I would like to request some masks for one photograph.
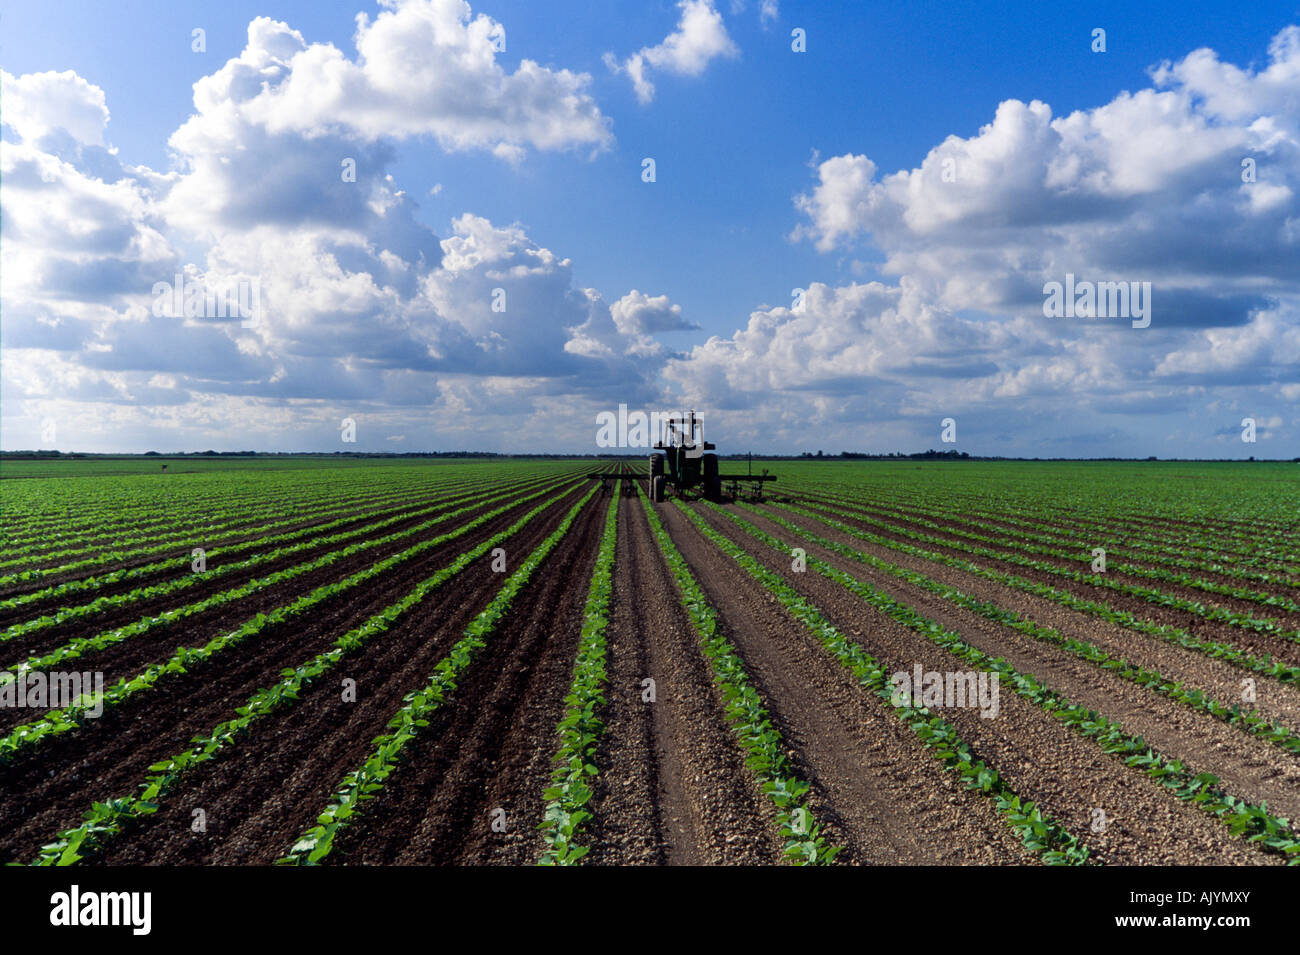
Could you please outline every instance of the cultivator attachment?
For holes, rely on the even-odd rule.
[[[763,482],[776,480],[775,476],[768,475],[765,470],[759,475],[720,475],[721,481],[728,482],[728,494],[732,500],[742,499],[754,501],[763,501]]]
[[[621,489],[622,496],[635,496],[636,492],[635,485],[638,475],[630,472],[605,472],[590,475],[590,477],[601,481],[600,493],[605,494],[610,492],[614,487],[619,486],[618,482],[622,480]]]

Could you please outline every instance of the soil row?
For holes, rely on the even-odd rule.
[[[336,638],[409,592],[414,585],[522,516],[514,512],[501,515],[472,532],[424,554],[373,584],[318,606],[308,618],[286,622],[223,652],[206,665],[162,679],[153,690],[138,695],[70,733],[50,738],[38,749],[0,771],[0,860],[28,857],[54,832],[76,821],[92,800],[124,795],[144,776],[147,766],[181,751],[190,739],[232,715],[257,689],[277,683],[282,668],[297,665],[332,645]],[[502,579],[491,567],[491,557],[486,554],[444,585],[428,613],[441,613],[444,606],[463,607],[465,602],[480,609]],[[577,489],[535,517],[506,544],[508,554],[520,559],[549,534],[581,493]],[[369,671],[344,664],[360,685],[375,677]]]
[[[1082,840],[1097,860],[1110,864],[1173,864],[1186,863],[1261,864],[1275,861],[1234,836],[1220,822],[1168,794],[1156,781],[1128,767],[1005,686],[1000,694],[998,716],[986,719],[976,707],[949,707],[941,711],[978,755],[999,771],[1008,785],[1023,798],[1030,799]],[[789,556],[759,543],[721,516],[717,528],[732,537],[811,601],[835,624],[894,672],[911,672],[917,663],[926,671],[967,672],[971,666],[874,608],[837,583],[813,571],[795,572]],[[719,576],[731,562],[680,514],[673,516],[674,536],[682,538],[701,561],[712,560]],[[936,599],[917,592],[906,601],[933,620],[945,612]],[[750,590],[756,603],[778,604],[733,573],[733,594]],[[1106,812],[1105,832],[1091,832],[1096,808]],[[974,626],[960,628],[964,637],[975,638]],[[888,592],[888,581],[869,579]],[[868,580],[855,566],[849,572]],[[807,713],[812,702],[794,712]]]

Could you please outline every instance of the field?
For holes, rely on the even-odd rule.
[[[41,864],[685,864],[1274,865],[1300,860],[1300,712],[1300,476],[1294,464],[768,461],[778,479],[763,501],[647,500],[644,462],[320,459],[168,460],[5,461],[0,483],[0,666],[0,861]],[[611,466],[628,476],[605,487],[587,475]]]

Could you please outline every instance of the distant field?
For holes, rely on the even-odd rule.
[[[389,863],[1279,864],[1300,857],[1300,663],[1300,466],[1293,464],[762,461],[778,478],[764,501],[646,500],[645,463],[501,459],[346,459],[322,458],[114,458],[0,463],[0,663],[23,682],[0,684],[0,863],[376,864]],[[71,674],[103,675],[103,698],[54,699]],[[612,468],[626,473],[618,490],[587,475]]]
[[[471,463],[479,459],[434,458],[430,459],[374,459],[330,455],[238,456],[133,456],[43,459],[35,458],[7,458],[0,456],[0,479],[43,477],[91,477],[125,475],[158,475],[180,473],[190,474],[215,472],[300,470],[326,467],[333,469],[388,467],[435,467],[446,464]]]

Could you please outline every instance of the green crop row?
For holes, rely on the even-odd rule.
[[[384,528],[428,514],[436,514],[454,504],[480,500],[491,501],[508,495],[487,492],[446,501],[442,500],[414,510],[404,510],[400,513],[366,525],[322,537],[315,535],[326,528],[316,528],[286,536],[301,537],[312,533],[311,539],[265,551],[236,562],[226,563],[200,573],[190,573],[156,584],[135,588],[127,592],[100,597],[84,604],[59,608],[50,613],[11,626],[0,632],[0,643],[73,620],[160,596],[170,596],[202,583],[254,568],[303,552],[331,546],[340,542],[369,535]]]
[[[39,551],[35,548],[14,551],[14,557],[0,561],[0,569],[96,553],[103,549],[104,542],[111,542],[115,550],[128,552],[152,546],[156,548],[190,541],[198,537],[206,538],[230,529],[245,527],[264,516],[282,514],[288,510],[297,513],[304,510],[311,514],[309,507],[296,505],[291,500],[280,503],[270,503],[251,509],[223,503],[215,512],[209,511],[202,520],[186,525],[164,524],[161,532],[156,526],[143,533],[112,532],[88,538],[76,538],[73,545]],[[329,513],[337,513],[340,509],[339,502],[332,502],[325,510]],[[20,580],[31,579],[20,574],[10,574],[1,579],[7,581],[16,577]],[[55,568],[41,567],[34,570],[49,572]],[[410,499],[411,495],[402,493],[397,499]]]
[[[734,647],[720,628],[717,615],[638,484],[638,493],[658,547],[678,586],[683,605],[714,671],[715,681],[722,693],[726,715],[746,756],[746,762],[775,808],[777,825],[784,840],[784,853],[800,864],[830,864],[842,848],[826,846],[822,832],[804,801],[811,786],[796,775],[787,758],[785,744],[774,726]]]
[[[1128,611],[1115,608],[1036,581],[977,565],[965,560],[879,536],[834,519],[827,508],[812,510],[778,503],[781,510],[806,516],[858,539],[930,561],[940,563],[1087,614],[1136,632],[1157,637],[1178,646],[1287,683],[1300,683],[1300,668],[1280,661],[1256,657],[1229,644],[1195,636],[1180,628],[1145,620]],[[776,519],[777,514],[765,510],[764,516]]]
[[[888,670],[866,651],[842,633],[809,601],[731,540],[713,529],[691,510],[683,508],[699,530],[768,591],[865,687],[889,703],[892,710],[948,770],[956,773],[971,790],[979,790],[994,799],[998,811],[1027,848],[1049,865],[1081,865],[1087,863],[1089,851],[1080,845],[1077,838],[1057,822],[1044,815],[1032,801],[1024,800],[1007,785],[996,769],[975,757],[954,726],[924,707],[908,701],[896,704]],[[784,546],[750,523],[721,507],[708,505],[760,539],[778,549]],[[821,571],[824,565],[810,556],[808,564]]]
[[[903,489],[923,500],[953,500],[1003,508],[1022,514],[1127,517],[1163,525],[1176,524],[1211,528],[1216,537],[1238,532],[1253,540],[1263,534],[1291,535],[1292,548],[1298,511],[1296,491],[1300,477],[1294,463],[1052,462],[1007,461],[920,462],[905,460],[830,464],[782,462],[781,487],[814,486],[839,480],[873,494]]]
[[[35,602],[59,598],[71,593],[83,593],[168,570],[185,570],[191,566],[191,558],[188,554],[181,557],[171,557],[162,561],[113,571],[95,576],[67,581],[0,601],[0,609],[9,610]],[[215,547],[206,550],[206,559],[211,561],[258,548],[322,534],[342,525],[393,511],[402,511],[407,514],[417,514],[432,508],[426,507],[419,511],[406,511],[411,506],[407,501],[393,507],[386,506],[364,514],[351,513],[347,516],[267,537],[260,537],[244,541],[225,547]],[[458,501],[487,495],[486,491],[455,498],[450,491],[427,500],[430,505],[447,506]]]
[[[154,556],[171,551],[176,547],[194,542],[195,534],[165,535],[161,543],[138,545],[129,540],[118,540],[112,550],[78,549],[76,553],[94,552],[95,556],[55,566],[28,570],[0,577],[0,586],[72,573],[94,567]],[[239,540],[283,528],[300,524],[307,520],[355,511],[352,501],[315,511],[305,511],[295,508],[293,517],[262,524],[251,524],[244,516],[239,520],[204,529],[204,542],[215,545],[232,540]],[[409,497],[398,497],[399,501],[414,499]]]
[[[147,518],[133,520],[125,516],[121,507],[106,507],[103,513],[86,510],[76,519],[64,518],[45,527],[35,528],[25,536],[12,534],[5,540],[3,567],[13,563],[9,556],[22,556],[32,560],[42,560],[61,547],[87,548],[107,540],[133,539],[143,537],[161,530],[178,534],[201,533],[213,528],[213,523],[228,515],[238,515],[246,519],[293,510],[309,510],[315,507],[337,507],[342,503],[323,486],[313,494],[289,489],[278,495],[258,495],[251,488],[248,494],[212,502],[197,512],[193,501],[183,501],[168,508],[156,508],[150,511]],[[367,488],[360,492],[351,503],[363,506],[370,500],[409,497],[441,483],[433,482],[422,486],[399,486],[391,490]]]
[[[337,504],[342,498],[361,498],[398,494],[419,494],[459,481],[515,480],[528,473],[557,475],[559,469],[466,463],[400,465],[371,461],[364,467],[355,467],[343,460],[321,462],[324,466],[286,469],[237,467],[228,473],[148,473],[125,478],[103,477],[90,463],[66,462],[71,478],[0,482],[0,505],[6,513],[10,541],[77,536],[82,533],[126,535],[149,524],[211,519],[213,510],[241,514],[264,510],[279,514],[289,505]]]
[[[1236,549],[1300,562],[1296,533],[1300,512],[1296,505],[1299,473],[1293,464],[1205,464],[1078,462],[896,462],[825,464],[782,463],[782,487],[804,487],[818,491],[842,492],[868,500],[912,501],[924,505],[940,502],[1065,522],[1101,518],[1109,528],[1121,523],[1141,534],[1151,531],[1197,537],[1208,546],[1221,547],[1227,542]]]
[[[1284,628],[1277,620],[1257,618],[1221,607],[1213,607],[1156,590],[1122,582],[1097,574],[1087,574],[1043,561],[912,531],[874,519],[860,512],[829,506],[819,508],[879,527],[890,533],[925,543],[1024,567],[1131,596],[1152,604],[1190,612],[1209,620],[1295,642],[1300,641],[1300,632]]]
[[[806,492],[805,496],[836,500],[849,499],[858,504],[888,502],[896,507],[918,511],[923,514],[963,519],[974,514],[1000,524],[1034,529],[1045,527],[1072,532],[1077,540],[1087,534],[1086,540],[1100,534],[1123,537],[1128,546],[1153,550],[1159,553],[1197,556],[1196,551],[1204,552],[1205,558],[1215,563],[1221,555],[1231,556],[1232,564],[1269,567],[1292,575],[1300,569],[1287,563],[1283,552],[1269,550],[1257,534],[1243,540],[1228,541],[1222,534],[1207,539],[1192,533],[1172,534],[1166,524],[1157,529],[1145,524],[1134,525],[1126,518],[1112,515],[1048,512],[1020,508],[1010,513],[1004,500],[993,506],[984,506],[964,496],[960,499],[945,497],[941,506],[931,498],[882,493],[878,488],[864,496],[858,487],[820,485]],[[1027,515],[1032,521],[1018,515]]]
[[[948,509],[940,513],[977,515],[1013,528],[1038,529],[1043,540],[1069,543],[1095,540],[1101,534],[1123,538],[1124,544],[1113,551],[1118,554],[1130,553],[1135,559],[1154,561],[1190,570],[1198,570],[1267,583],[1276,583],[1293,587],[1300,585],[1294,578],[1300,567],[1286,565],[1286,561],[1261,558],[1258,541],[1242,541],[1235,549],[1225,546],[1225,540],[1211,538],[1208,547],[1199,536],[1185,534],[1176,536],[1157,532],[1150,528],[1136,529],[1125,523],[1093,519],[1068,523],[1025,520],[1013,515],[990,511]],[[1232,563],[1223,563],[1223,557],[1229,557]]]
[[[391,732],[375,739],[377,747],[361,766],[345,776],[333,799],[319,817],[316,824],[301,835],[286,855],[277,861],[281,864],[317,865],[332,851],[338,834],[354,823],[360,814],[364,803],[382,791],[385,781],[396,768],[405,749],[428,723],[428,717],[454,693],[462,676],[495,632],[516,597],[540,565],[565,535],[579,512],[599,489],[594,485],[568,512],[557,529],[534,550],[507,580],[488,606],[466,629],[463,636],[437,665],[432,677],[424,687],[403,698],[405,705],[395,713],[388,725]]]
[[[274,530],[287,524],[303,524],[309,521],[326,520],[338,515],[375,513],[402,508],[416,502],[423,503],[430,495],[442,497],[484,485],[488,482],[447,482],[443,481],[389,490],[372,489],[341,500],[336,494],[321,501],[309,498],[301,500],[289,499],[277,504],[264,502],[253,508],[239,506],[226,501],[204,508],[204,516],[187,521],[160,521],[157,526],[165,529],[165,533],[153,536],[142,536],[130,528],[120,527],[92,537],[78,537],[73,553],[95,552],[108,545],[118,550],[134,541],[144,542],[141,550],[156,550],[169,544],[196,540],[219,541],[267,529]],[[20,561],[7,561],[6,566],[17,563],[29,564],[49,559],[54,553],[36,553],[26,550],[17,553],[24,559]],[[293,516],[267,524],[257,525],[265,517],[286,514]],[[193,515],[196,506],[188,504],[186,512]]]
[[[235,716],[213,727],[208,733],[194,738],[186,750],[149,767],[149,774],[135,795],[92,804],[81,824],[63,832],[54,841],[43,847],[33,865],[69,865],[87,858],[124,830],[158,811],[161,800],[175,790],[184,775],[241,740],[261,718],[297,703],[304,688],[389,629],[429,595],[476,560],[518,532],[560,498],[556,497],[537,505],[514,524],[460,555],[450,564],[415,586],[409,593],[337,639],[332,648],[287,671],[279,683],[255,692],[244,705],[236,708]],[[444,541],[463,534],[465,529],[443,536]]]
[[[399,507],[406,503],[419,503],[429,494],[488,485],[537,483],[563,476],[558,474],[537,475],[511,471],[486,473],[478,469],[468,469],[438,478],[415,480],[409,475],[380,475],[361,488],[331,483],[288,490],[281,503],[259,499],[254,507],[221,497],[200,496],[207,486],[175,484],[186,514],[203,513],[203,517],[191,522],[165,521],[166,533],[147,534],[135,533],[119,528],[111,518],[93,524],[97,529],[112,528],[101,535],[111,541],[112,551],[104,554],[100,547],[83,544],[33,555],[33,548],[26,548],[22,559],[6,561],[2,566],[52,560],[55,556],[95,555],[81,560],[0,576],[0,586],[146,554],[157,553],[199,537],[213,543],[244,537],[264,529],[272,530],[314,519],[361,510],[378,510],[387,505]],[[282,515],[291,511],[293,516],[257,526],[264,518]],[[62,529],[47,536],[63,537]],[[95,486],[83,481],[77,485],[87,488]]]
[[[252,594],[330,565],[354,555],[397,541],[413,537],[432,527],[479,508],[497,497],[439,514],[419,525],[378,538],[360,541],[305,562],[249,581],[239,586],[209,596],[189,604],[146,617],[124,627],[107,630],[88,637],[74,639],[46,654],[29,658],[10,669],[21,667],[32,670],[50,669],[62,663],[125,641],[160,627],[169,627],[179,621],[215,608],[232,604]],[[514,506],[550,490],[545,489],[506,506]]]
[[[565,699],[565,712],[558,725],[560,746],[553,760],[557,765],[543,797],[547,803],[541,827],[548,846],[538,860],[541,865],[575,865],[589,850],[576,841],[590,814],[585,808],[593,793],[590,783],[598,773],[594,755],[604,725],[597,712],[606,702],[604,687],[607,680],[606,660],[608,615],[617,535],[617,516],[622,481],[615,481],[613,497],[609,506],[583,613],[583,622],[570,691]]]
[[[1225,564],[1215,560],[1192,560],[1184,556],[1185,548],[1177,554],[1165,553],[1165,549],[1127,535],[1123,546],[1107,542],[1117,534],[1116,528],[1075,528],[1052,522],[1023,520],[1013,516],[950,504],[942,505],[930,503],[902,508],[881,505],[878,500],[868,503],[854,498],[854,503],[875,513],[886,513],[911,522],[917,515],[959,522],[964,526],[1004,536],[1011,527],[1019,539],[1054,545],[1084,547],[1084,554],[1045,550],[1037,551],[1087,563],[1092,545],[1106,545],[1108,556],[1123,556],[1186,570],[1198,571],[1271,585],[1295,587],[1298,582],[1285,575],[1273,574]],[[1124,570],[1126,565],[1115,564],[1115,569]],[[1176,582],[1182,582],[1183,575],[1175,575]]]
[[[105,710],[150,689],[167,674],[180,673],[209,661],[219,653],[273,626],[300,615],[316,605],[378,577],[392,568],[452,539],[460,536],[501,514],[547,492],[543,491],[509,503],[478,517],[454,531],[420,543],[341,580],[322,585],[306,595],[264,614],[259,613],[234,630],[214,638],[200,648],[181,648],[165,662],[154,664],[129,679],[125,677],[104,693],[102,704]],[[45,738],[77,729],[85,718],[84,707],[70,706],[60,710],[51,711],[39,719],[19,726],[0,739],[0,764],[11,762],[19,753],[31,750]],[[575,485],[568,485],[550,504],[570,493]]]
[[[166,504],[156,501],[145,504],[134,504],[118,500],[105,500],[97,504],[86,502],[81,506],[56,515],[49,515],[38,519],[16,520],[5,540],[6,549],[67,538],[76,539],[87,530],[95,536],[133,532],[138,533],[148,528],[166,526],[180,515],[200,522],[207,517],[194,517],[193,501],[173,499]],[[304,493],[304,489],[282,488],[272,493],[250,486],[241,492],[222,496],[220,506],[248,511],[263,508],[281,511],[288,503],[316,498]],[[321,487],[316,492],[324,496],[327,488]]]
[[[1125,562],[1108,561],[1108,573],[1122,573],[1134,577],[1161,582],[1269,607],[1274,607],[1290,612],[1300,612],[1300,604],[1282,595],[1266,593],[1208,580],[1202,577],[1154,568],[1141,567]],[[1002,551],[986,548],[988,555],[1004,559],[1020,558],[1019,553],[1034,554],[1087,565],[1091,559],[1090,555],[1026,543],[1028,535],[1021,535],[1015,551],[1006,556]],[[1007,546],[1002,539],[935,523],[916,515],[891,512],[898,519],[921,526],[940,534],[978,542],[996,548]],[[1164,598],[1172,596],[1159,591],[1133,587],[1143,593]],[[946,546],[964,547],[969,545],[944,539]],[[1072,573],[1069,568],[1060,568],[1055,565],[1045,564],[1067,573]],[[972,526],[981,527],[987,525],[966,521]],[[870,510],[879,510],[865,505],[857,504]]]
[[[1141,738],[1127,734],[1119,724],[1084,707],[1073,704],[1032,676],[1018,672],[1002,658],[993,658],[962,640],[959,634],[947,629],[867,583],[822,563],[817,569],[872,606],[958,658],[1007,680],[1016,693],[1038,706],[1085,738],[1093,739],[1103,751],[1123,758],[1128,766],[1141,769],[1175,795],[1219,819],[1236,835],[1244,835],[1270,852],[1280,853],[1297,863],[1300,843],[1287,820],[1270,814],[1265,806],[1250,804],[1221,790],[1218,778],[1207,772],[1195,773],[1179,761],[1156,752]]]
[[[803,538],[851,559],[904,580],[958,606],[1038,640],[1058,647],[1075,656],[1167,698],[1218,719],[1250,735],[1257,736],[1293,754],[1300,754],[1300,737],[1286,727],[1269,720],[1256,711],[1243,709],[1240,705],[1226,706],[1200,690],[1190,688],[1155,671],[1113,656],[1091,642],[1068,637],[1056,629],[1040,625],[1017,613],[977,599],[921,574],[819,536],[768,512],[765,516]],[[762,535],[762,531],[747,524],[746,528],[756,535]]]

